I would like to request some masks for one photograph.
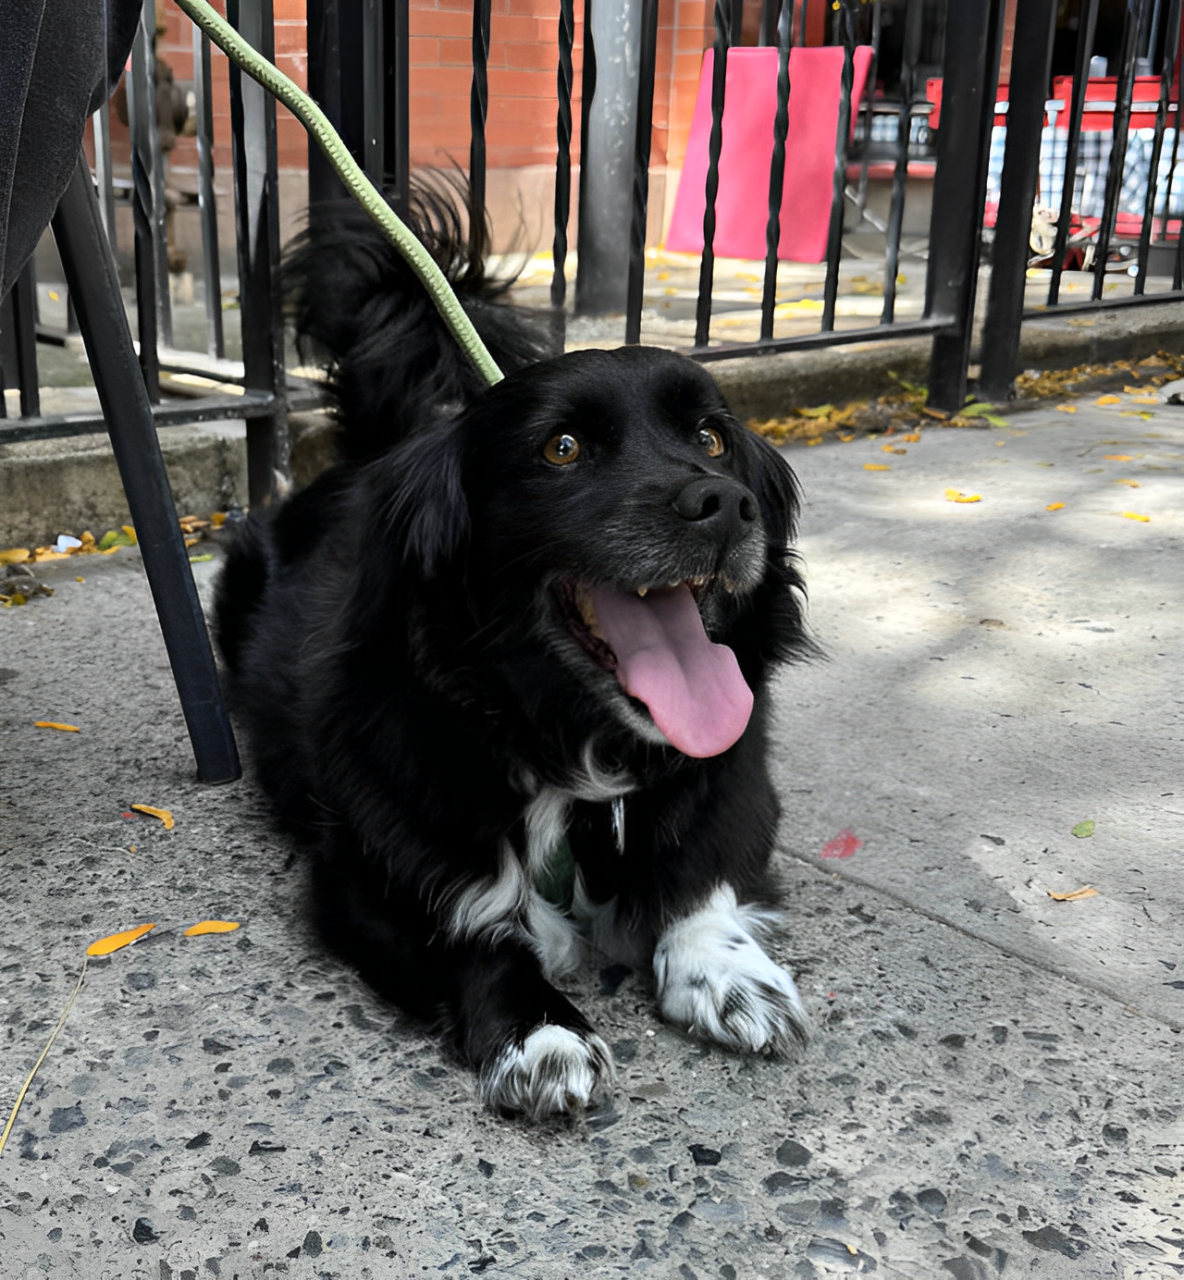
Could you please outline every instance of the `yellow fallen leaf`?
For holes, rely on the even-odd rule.
[[[1103,395],[1097,399],[1095,403],[1099,406],[1104,406],[1122,403],[1120,397],[1115,395]]]
[[[881,445],[882,452],[900,455],[906,454],[907,450],[903,448],[898,448],[891,444]]]
[[[14,548],[0,551],[0,565],[20,564],[30,559],[31,553],[29,549],[25,548]]]
[[[822,437],[814,437],[806,440],[806,446],[815,446],[822,443]]]
[[[85,953],[89,956],[103,956],[108,955],[131,944],[150,931],[155,928],[155,923],[147,923],[99,939],[89,945]]]
[[[42,721],[34,722],[34,727],[52,729],[67,732],[81,732],[78,726],[58,722]]]
[[[184,544],[186,548],[194,546],[201,541],[201,538],[197,536],[184,537]]]
[[[1126,485],[1133,488],[1137,488],[1140,487],[1140,483],[1130,479],[1119,478],[1114,481],[1114,483]]]
[[[1150,522],[1150,517],[1132,512],[1123,512],[1122,515],[1125,518],[1141,522]]]
[[[975,494],[965,494],[958,490],[948,487],[945,491],[945,497],[947,501],[959,503],[975,503],[981,501],[981,495]]]
[[[1125,461],[1133,460],[1132,455],[1104,455],[1104,460]]]
[[[864,470],[875,471],[883,471],[891,469],[888,464],[864,463]]]
[[[1158,405],[1161,403],[1157,396],[1138,395],[1132,397],[1131,402],[1135,404]]]
[[[837,438],[842,442],[851,442],[855,438],[853,433],[846,435],[841,435]]]
[[[1098,891],[1091,887],[1087,886],[1078,890],[1067,893],[1061,893],[1050,891],[1046,891],[1049,897],[1057,901],[1076,901],[1094,896],[1098,896]]]
[[[216,528],[222,527],[226,523],[227,513],[218,511],[211,514],[210,521],[211,525]]]
[[[1077,406],[1069,404],[1062,404],[1055,407],[1060,411],[1068,413],[1077,413]]]
[[[174,829],[175,821],[170,811],[142,804],[131,804],[130,809],[154,817],[162,821],[166,830]]]
[[[133,545],[137,544],[137,538],[135,530],[133,526],[127,525],[129,526],[121,526],[123,533],[127,535]]]
[[[921,439],[921,431],[917,431],[909,434],[903,435],[899,438],[902,442],[913,443],[919,442]]]
[[[205,920],[197,923],[183,931],[183,936],[189,937],[210,934],[232,932],[240,927],[239,922],[219,920]]]
[[[85,583],[85,577],[77,576],[75,580],[81,584]]]
[[[1065,503],[1061,502],[1055,502],[1047,505],[1046,510],[1053,511],[1062,509],[1065,507]]]

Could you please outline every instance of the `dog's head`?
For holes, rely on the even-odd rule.
[[[573,353],[514,372],[444,427],[424,434],[391,456],[390,532],[409,568],[427,579],[452,580],[470,603],[478,627],[491,638],[512,635],[544,647],[583,688],[593,688],[635,733],[693,756],[712,756],[732,745],[744,731],[752,706],[751,687],[779,646],[787,649],[801,634],[794,591],[799,585],[788,550],[797,508],[793,474],[773,448],[736,422],[713,380],[699,365],[672,352],[638,347]],[[780,627],[794,636],[758,634]]]

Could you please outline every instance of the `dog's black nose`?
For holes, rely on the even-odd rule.
[[[711,522],[717,528],[731,532],[737,532],[757,518],[757,504],[751,492],[738,482],[720,476],[702,476],[688,483],[674,499],[673,505],[678,514],[685,520],[698,523]]]

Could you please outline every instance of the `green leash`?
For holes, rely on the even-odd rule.
[[[504,379],[501,371],[469,319],[442,271],[423,246],[396,214],[350,154],[324,113],[304,91],[247,43],[205,0],[176,0],[180,7],[232,61],[287,107],[304,126],[352,194],[391,241],[418,277],[463,350],[490,386]]]

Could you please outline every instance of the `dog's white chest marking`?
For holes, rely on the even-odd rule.
[[[543,786],[525,808],[523,816],[525,835],[525,859],[529,873],[535,878],[543,872],[558,848],[566,833],[572,800],[572,795],[555,787]]]
[[[611,802],[612,826],[618,854],[623,856],[625,849],[625,809],[623,796],[615,796]]]
[[[731,886],[719,886],[700,909],[671,924],[661,936],[654,953],[654,970],[657,981],[659,1006],[664,1017],[696,1035],[742,1051],[787,1054],[807,1042],[809,1022],[792,977],[769,958],[752,934],[762,924],[760,910],[740,907]]]

